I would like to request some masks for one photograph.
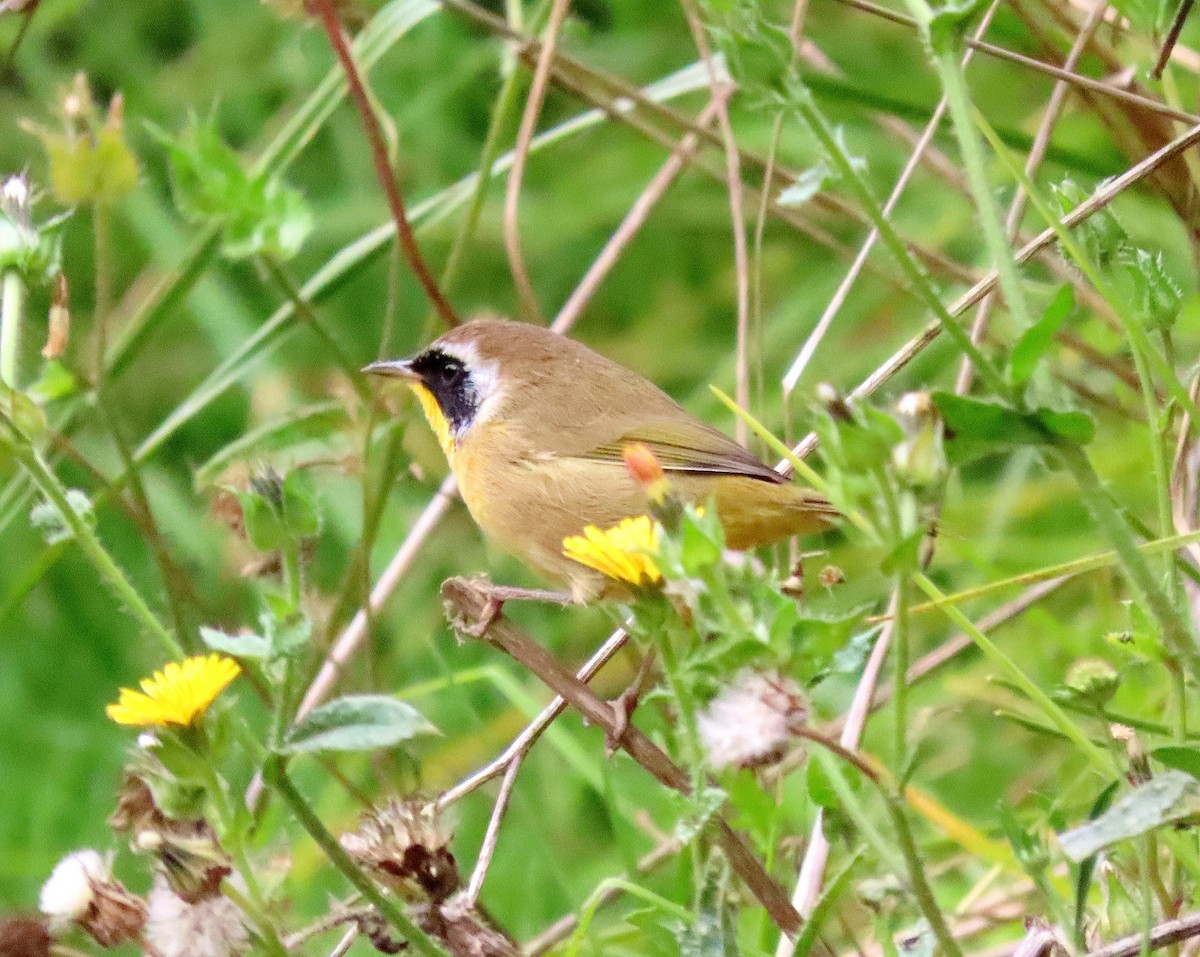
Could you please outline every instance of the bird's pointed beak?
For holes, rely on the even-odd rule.
[[[374,362],[364,367],[361,371],[368,374],[401,379],[411,382],[420,381],[420,376],[412,367],[411,360],[388,360]]]

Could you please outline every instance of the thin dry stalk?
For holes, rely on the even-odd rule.
[[[1087,199],[1074,208],[1060,220],[1060,226],[1071,229],[1105,207],[1117,196],[1155,171],[1183,151],[1200,142],[1199,124],[1148,156],[1119,176],[1105,182]],[[939,335],[940,326],[936,323],[929,326],[894,353],[850,393],[852,400],[868,396],[904,367]],[[983,299],[997,285],[997,274],[992,271],[959,297],[948,309],[951,316],[957,316]],[[1049,227],[1018,250],[1013,258],[1021,265],[1054,242],[1057,232]],[[792,449],[796,457],[804,457],[817,446],[816,433],[810,433]],[[785,459],[776,467],[785,474],[791,474],[791,465]]]
[[[564,331],[573,325],[637,233],[649,218],[650,213],[697,150],[699,143],[699,134],[688,132],[679,142],[670,156],[631,206],[623,221],[613,233],[602,250],[560,310],[551,327],[556,331]],[[714,99],[696,117],[696,126],[706,129],[716,114],[717,104]],[[717,95],[728,96],[729,88],[725,87]]]
[[[724,147],[727,185],[733,232],[736,282],[736,364],[735,397],[743,409],[750,406],[750,375],[748,357],[749,334],[750,280],[740,158],[735,136],[729,118],[727,104],[729,98],[720,87],[729,86],[729,79],[716,69],[704,27],[695,0],[680,0],[694,40],[708,75],[712,99],[717,107],[717,116]],[[736,437],[740,444],[747,445],[748,428],[744,420],[738,419]]]
[[[484,630],[481,639],[512,657],[576,709],[590,722],[603,729],[608,739],[627,753],[661,783],[683,794],[691,793],[692,783],[689,773],[675,763],[637,727],[620,720],[612,706],[598,698],[589,688],[561,666],[545,648],[502,616]],[[734,871],[764,908],[777,927],[786,934],[795,934],[801,925],[800,916],[790,903],[784,890],[764,868],[742,836],[731,828],[722,815],[716,815],[714,821],[717,839]],[[478,587],[463,579],[452,579],[443,584],[442,595],[461,623],[471,626],[479,622],[489,609],[488,597]]]
[[[556,696],[495,760],[474,772],[462,781],[442,794],[437,803],[440,809],[446,807],[465,796],[506,771],[509,766],[521,760],[550,725],[566,710],[567,702],[562,696]],[[577,681],[587,683],[624,647],[629,637],[623,629],[617,629],[592,656],[576,674]]]
[[[443,295],[432,273],[425,263],[408,219],[402,192],[389,159],[380,124],[372,106],[353,54],[338,17],[335,0],[311,0],[347,79],[349,93],[359,115],[370,149],[378,178],[385,194],[403,252],[426,295],[447,326],[453,327],[460,323],[458,316]]]
[[[521,119],[512,164],[507,182],[504,209],[504,242],[513,277],[526,318],[540,319],[541,314],[521,249],[519,227],[519,198],[527,157],[544,100],[559,34],[570,6],[570,0],[553,0],[544,41],[539,52],[530,90]]]
[[[881,629],[854,694],[838,739],[840,745],[851,752],[857,750],[874,693],[890,646],[893,625],[889,620]],[[793,905],[805,919],[811,916],[819,896],[829,852],[829,843],[824,833],[823,809],[818,809],[810,834],[808,846],[800,867],[792,899]],[[776,957],[792,957],[795,942],[782,935],[776,950]],[[897,597],[894,593],[888,607],[893,614]]]
[[[1018,64],[1081,88],[1142,109],[1193,125],[1200,123],[1200,118],[1156,100],[1103,81],[1091,78],[993,44],[967,38],[966,44],[990,56]],[[842,4],[916,30],[918,26],[911,17],[878,5],[868,0],[839,0]]]
[[[783,384],[785,402],[797,384],[846,299],[851,288],[856,281],[879,237],[877,228],[872,227],[850,266],[784,377]],[[947,109],[947,100],[942,97],[912,150],[908,159],[882,209],[884,216],[890,216],[907,187],[911,178],[922,161]],[[981,38],[986,32],[1001,0],[993,0],[975,31],[976,38]],[[969,48],[963,55],[962,66],[966,68],[975,52]]]
[[[1025,172],[1032,182],[1043,160],[1061,114],[1069,88],[1067,83],[1061,80],[1054,86],[1026,160]],[[1096,0],[1094,7],[1079,30],[1064,62],[1064,69],[1074,71],[1096,30],[1101,25],[1108,0]],[[1026,207],[1027,195],[1019,183],[1007,212],[1005,227],[1010,244],[1016,239]],[[980,344],[986,335],[995,295],[990,293],[979,305],[970,333],[972,341]],[[970,391],[974,376],[974,370],[970,362],[964,359],[960,366],[956,382],[956,392],[964,394]]]
[[[475,907],[493,857],[503,816],[510,802],[513,789],[522,762],[523,754],[511,760],[505,774],[490,818],[476,863],[467,887],[465,900],[471,909]]]

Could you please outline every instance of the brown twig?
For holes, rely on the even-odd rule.
[[[1088,953],[1087,957],[1134,957],[1141,952],[1144,946],[1154,950],[1200,936],[1200,913],[1194,913],[1177,919],[1163,922],[1150,929],[1148,933],[1140,932],[1132,934],[1113,943]]]
[[[506,771],[508,767],[523,757],[551,724],[566,710],[567,700],[557,695],[496,759],[474,772],[458,784],[444,792],[438,799],[438,806],[443,809]],[[623,629],[617,629],[580,669],[575,677],[582,683],[586,683],[625,646],[629,638]]]
[[[481,639],[503,651],[526,668],[583,715],[590,722],[598,726],[627,753],[661,783],[684,794],[692,791],[691,777],[635,726],[620,723],[612,707],[600,699],[584,684],[569,672],[538,643],[501,616],[483,632]],[[715,821],[718,840],[733,869],[781,930],[789,934],[795,934],[801,925],[801,917],[792,906],[782,888],[764,868],[743,838],[731,828],[721,815]],[[442,596],[459,621],[468,625],[478,622],[489,609],[486,595],[464,579],[451,579],[443,585]]]
[[[467,887],[465,900],[470,908],[475,908],[494,853],[503,816],[508,806],[524,754],[522,753],[511,760],[505,774],[490,818],[476,863]]]
[[[1095,93],[1177,120],[1193,125],[1200,123],[1200,118],[1161,102],[1102,81],[1091,78],[993,44],[968,38],[966,44],[990,56],[1018,64]],[[843,4],[900,25],[914,29],[918,26],[911,17],[866,0],[838,0]]]
[[[560,310],[550,327],[558,331],[564,331],[575,323],[601,284],[648,218],[651,211],[693,156],[699,144],[699,134],[689,132],[682,137],[666,161],[631,206],[628,212]],[[704,130],[712,120],[717,108],[716,101],[711,101],[696,117],[696,125]]]
[[[850,266],[784,377],[783,386],[785,397],[792,392],[845,301],[851,288],[861,273],[879,237],[878,230],[872,227]],[[944,95],[939,101],[929,121],[917,140],[882,209],[884,216],[890,216],[923,159],[945,114],[948,104]],[[975,31],[976,38],[981,38],[989,26],[1001,0],[993,0]],[[964,54],[962,61],[965,70],[975,52],[969,48]]]
[[[1183,151],[1200,142],[1200,125],[1197,125],[1151,154],[1119,176],[1105,182],[1094,193],[1059,220],[1061,226],[1071,229],[1105,207],[1117,196]],[[878,367],[850,393],[850,398],[861,398],[871,394],[905,366],[939,335],[941,326],[935,322],[915,336]],[[948,309],[951,316],[956,316],[977,303],[997,286],[997,274],[992,271],[959,297]],[[1053,227],[1049,227],[1013,254],[1017,263],[1022,264],[1054,242],[1057,235]],[[817,446],[816,433],[810,433],[792,449],[796,457],[804,457]],[[782,461],[777,468],[785,474],[790,474],[790,463]]]
[[[1052,91],[1025,162],[1025,174],[1032,181],[1043,160],[1061,113],[1069,88],[1065,81],[1058,80]],[[1063,65],[1066,70],[1073,71],[1099,25],[1107,8],[1107,0],[1096,0],[1093,8],[1079,30]],[[1015,240],[1026,208],[1027,197],[1022,186],[1018,184],[1007,213],[1005,229],[1010,244]],[[979,344],[986,335],[995,296],[992,292],[981,301],[970,330],[971,340]],[[956,382],[956,391],[961,395],[970,391],[974,375],[973,365],[965,357],[960,366]]]
[[[407,216],[403,195],[390,161],[378,119],[373,109],[357,65],[336,11],[335,0],[307,0],[319,17],[346,77],[349,93],[358,113],[369,145],[377,175],[386,197],[404,255],[430,301],[447,326],[453,327],[460,323],[459,317],[441,292],[434,277],[423,259]]]
[[[1183,0],[1178,10],[1166,37],[1155,65],[1151,73],[1152,79],[1159,80],[1169,61],[1185,22],[1194,4],[1194,0]]]
[[[519,127],[512,164],[507,181],[504,208],[504,242],[513,278],[526,318],[541,321],[541,313],[521,249],[519,225],[519,199],[526,161],[547,88],[557,40],[570,5],[570,0],[553,0],[545,37],[538,55],[531,86]]]

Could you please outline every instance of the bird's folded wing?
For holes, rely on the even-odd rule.
[[[762,463],[753,455],[721,432],[697,421],[680,420],[647,423],[626,431],[615,440],[598,445],[577,457],[593,460],[620,463],[626,446],[639,443],[649,447],[666,472],[703,473],[744,476],[778,484],[786,482],[786,478]]]

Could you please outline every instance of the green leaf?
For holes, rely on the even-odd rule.
[[[303,470],[297,469],[289,472],[283,483],[282,496],[282,512],[285,529],[292,538],[298,541],[315,536],[320,531],[320,517],[314,483],[310,473]]]
[[[959,48],[970,24],[982,7],[982,0],[950,0],[937,7],[928,25],[928,33],[930,45],[935,52],[955,51]]]
[[[1027,417],[1008,406],[946,392],[934,392],[933,399],[945,423],[948,436],[954,442],[969,442],[995,446],[1039,444],[1045,441],[1045,437]]]
[[[1034,413],[1043,427],[1051,433],[1069,441],[1085,446],[1094,439],[1095,431],[1094,421],[1088,414],[1081,411],[1059,411],[1043,408]]]
[[[1042,408],[1030,413],[1023,413],[1006,405],[944,392],[935,392],[933,399],[943,417],[946,427],[948,459],[957,465],[980,455],[1018,446],[1048,446],[1059,438],[1082,445],[1090,442],[1094,436],[1094,422],[1086,413]]]
[[[813,166],[799,173],[792,184],[783,189],[776,200],[780,206],[792,208],[801,206],[810,200],[831,181],[838,177],[823,158]]]
[[[74,538],[74,534],[57,505],[47,499],[35,504],[30,513],[31,524],[40,531],[46,543],[52,545]],[[89,526],[95,527],[95,517],[92,503],[86,493],[78,489],[71,488],[66,491],[66,498],[73,512]]]
[[[1090,855],[1080,863],[1075,884],[1075,925],[1077,937],[1082,938],[1087,912],[1087,898],[1097,859],[1096,855]],[[1113,781],[1103,789],[1089,811],[1089,820],[1094,820],[1108,809],[1121,781]]]
[[[1001,827],[1013,850],[1016,861],[1027,874],[1036,874],[1044,870],[1049,862],[1049,853],[1043,841],[1034,833],[1025,829],[1019,822],[1009,806],[1002,801],[998,806]]]
[[[184,217],[195,223],[218,225],[222,231],[224,255],[238,260],[261,254],[284,260],[297,252],[314,225],[312,216],[301,194],[283,183],[277,176],[251,175],[243,166],[237,154],[221,140],[214,116],[205,121],[194,120],[184,132],[174,137],[160,130],[152,130],[167,150],[175,203]]]
[[[263,626],[264,634],[269,650],[269,655],[272,660],[279,661],[298,655],[309,645],[312,635],[312,622],[308,618],[300,617],[293,620],[282,621],[274,615],[266,614],[260,619]]]
[[[280,549],[286,540],[286,533],[281,517],[266,496],[255,490],[247,490],[235,492],[242,508],[244,525],[248,539],[255,548],[263,552],[271,552]]]
[[[216,453],[196,471],[194,483],[199,490],[214,483],[226,469],[236,462],[253,460],[262,461],[270,454],[293,448],[307,442],[325,439],[345,429],[349,422],[345,408],[338,402],[326,402],[294,410],[282,418],[265,423],[243,434]]]
[[[841,805],[837,794],[826,772],[818,761],[808,761],[806,771],[806,783],[809,797],[818,807],[835,810],[840,809]]]
[[[727,794],[723,789],[713,786],[707,786],[694,795],[678,795],[673,799],[681,806],[681,813],[673,832],[675,838],[683,844],[688,844],[697,837],[707,824],[719,811],[727,799]]]
[[[706,866],[695,920],[684,929],[679,939],[679,957],[736,957],[739,953],[736,937],[736,928],[731,907],[727,903],[728,865],[723,857],[714,854]]]
[[[1169,768],[1184,772],[1200,780],[1200,749],[1185,746],[1171,745],[1157,748],[1151,752],[1151,756],[1156,760]]]
[[[394,746],[419,735],[436,733],[436,729],[412,705],[384,695],[364,694],[344,696],[314,709],[298,721],[289,732],[279,750],[282,754],[290,754],[333,751],[367,751]]]
[[[920,528],[905,537],[883,557],[880,567],[883,574],[888,575],[893,575],[902,570],[914,571],[918,569],[920,562],[920,546],[927,533],[927,529]]]
[[[43,133],[41,137],[48,157],[51,188],[56,200],[66,206],[116,200],[137,188],[139,172],[136,158],[126,143],[120,130],[103,127],[87,135],[66,136],[61,134]]]
[[[270,644],[264,636],[252,633],[231,634],[211,627],[201,626],[199,632],[202,642],[210,649],[236,657],[248,659],[266,659],[270,653]]]
[[[1108,265],[1128,243],[1127,232],[1110,208],[1105,207],[1095,211],[1076,228],[1082,233],[1088,258],[1103,267]],[[1070,179],[1066,179],[1052,188],[1060,213],[1065,214],[1088,199],[1090,194]]]
[[[1074,306],[1074,293],[1072,285],[1064,284],[1056,293],[1040,318],[1024,331],[1014,346],[1009,361],[1009,379],[1017,389],[1023,389],[1052,341],[1055,334],[1070,314]]]
[[[1152,253],[1142,248],[1129,248],[1121,255],[1121,262],[1126,276],[1132,286],[1132,300],[1137,311],[1139,320],[1150,329],[1169,330],[1175,325],[1181,311],[1183,295],[1179,286],[1166,271],[1161,253]]]
[[[1200,813],[1200,781],[1185,771],[1169,770],[1124,795],[1108,810],[1093,821],[1059,835],[1061,849],[1071,860],[1078,862],[1114,843],[1148,833],[1162,826],[1191,819]]]

